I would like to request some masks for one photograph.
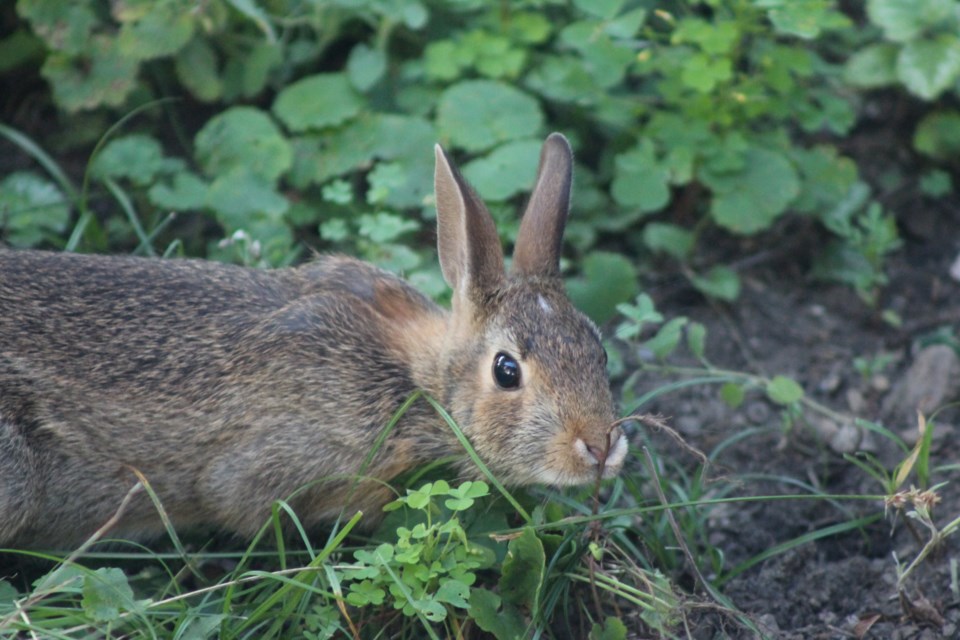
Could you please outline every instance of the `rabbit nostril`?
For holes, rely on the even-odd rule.
[[[607,457],[603,449],[599,447],[593,445],[587,444],[586,447],[588,452],[593,458],[596,463],[600,463],[602,461]]]

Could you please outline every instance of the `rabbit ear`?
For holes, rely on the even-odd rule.
[[[521,222],[513,256],[513,270],[517,273],[530,276],[559,276],[559,263],[562,239],[568,213],[572,179],[572,152],[568,141],[562,134],[552,133],[546,140],[542,148],[536,183],[531,197]]]
[[[443,149],[436,144],[435,186],[438,229],[438,250],[442,273],[447,283],[457,292],[488,292],[499,286],[505,278],[504,262],[501,244],[493,220],[485,206],[456,169]]]

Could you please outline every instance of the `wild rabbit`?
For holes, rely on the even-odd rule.
[[[369,482],[356,492],[353,482],[378,435],[403,402],[420,388],[444,405],[492,471],[506,483],[576,484],[618,473],[628,449],[625,437],[616,426],[605,368],[606,357],[596,327],[567,301],[558,268],[571,184],[572,154],[564,136],[552,133],[543,146],[535,188],[521,224],[509,276],[491,215],[437,145],[435,178],[439,256],[444,278],[453,290],[452,312],[443,310],[399,278],[356,259],[331,255],[297,268],[266,271],[195,260],[166,260],[0,250],[0,545],[26,547],[76,545],[110,519],[140,472],[149,480],[177,529],[208,525],[251,537],[267,519],[272,503],[309,484],[291,502],[308,528],[361,508],[375,514],[391,494],[379,483]],[[479,475],[445,421],[421,398],[405,413],[365,470],[367,476],[386,481],[422,462],[458,455],[464,474]],[[164,533],[155,506],[141,493],[130,504],[110,536],[145,539]]]

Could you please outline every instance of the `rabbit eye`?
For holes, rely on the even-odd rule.
[[[519,363],[514,358],[507,354],[501,352],[494,357],[493,376],[497,385],[503,389],[514,389],[518,387],[520,383],[521,372]]]

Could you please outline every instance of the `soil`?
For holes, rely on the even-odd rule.
[[[917,441],[917,404],[926,414],[960,399],[956,346],[924,348],[934,331],[960,333],[960,285],[948,272],[960,249],[960,217],[956,210],[932,212],[919,234],[901,220],[905,244],[887,263],[890,283],[872,308],[847,287],[810,282],[806,264],[822,237],[812,228],[779,229],[777,238],[795,237],[787,249],[767,255],[759,245],[745,255],[740,245],[742,292],[735,304],[710,304],[690,291],[679,277],[663,276],[646,287],[664,317],[686,316],[708,327],[707,356],[716,367],[767,375],[786,374],[801,384],[811,398],[851,419],[823,418],[809,411],[786,427],[779,408],[759,392],[750,393],[736,411],[720,400],[717,388],[703,385],[660,396],[642,411],[663,414],[690,444],[707,453],[725,444],[711,471],[721,484],[738,481],[737,496],[811,495],[882,495],[881,484],[841,456],[844,452],[868,451],[891,469],[905,457],[891,439],[853,426],[852,417],[877,421],[912,444]],[[904,567],[916,557],[929,534],[919,522],[884,514],[882,500],[815,500],[732,502],[708,511],[709,544],[723,552],[727,568],[795,538],[861,517],[880,514],[880,518],[860,529],[805,542],[763,561],[726,584],[722,591],[770,637],[787,640],[848,638],[925,639],[960,637],[960,594],[956,580],[960,536],[949,536],[898,588],[896,557]],[[937,414],[930,458],[934,471],[930,482],[951,482],[937,490],[941,500],[932,511],[940,528],[960,515],[960,492],[957,488],[960,412],[949,407]],[[757,637],[727,620],[702,620],[694,625],[693,638]],[[869,358],[888,353],[892,361],[880,371],[865,375],[855,369],[854,358]],[[665,384],[663,376],[646,375],[636,385],[641,393]],[[899,328],[881,319],[883,309],[894,309],[903,319]]]

